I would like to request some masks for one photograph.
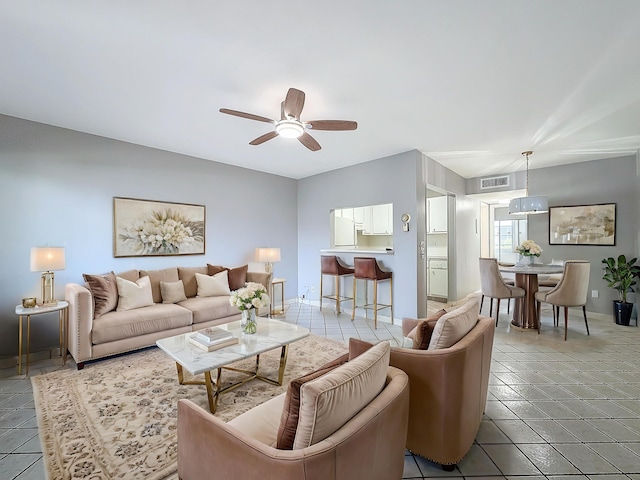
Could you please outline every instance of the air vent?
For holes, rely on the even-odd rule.
[[[504,176],[490,177],[486,178],[482,178],[481,181],[480,189],[489,189],[501,187],[509,187],[509,175]]]

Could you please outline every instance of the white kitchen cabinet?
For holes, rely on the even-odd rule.
[[[448,295],[448,268],[446,260],[434,259],[430,259],[428,263],[428,273],[427,292],[428,296],[447,299]]]
[[[369,209],[370,217],[370,223],[366,219],[367,213],[365,210],[365,220],[363,226],[363,234],[372,235],[389,235],[393,234],[393,208],[392,204],[385,204],[381,205],[376,205],[369,207],[364,207]]]
[[[368,212],[370,216],[370,207],[356,207],[354,208],[353,209],[353,215],[354,221],[356,225],[364,225],[365,223],[365,210],[369,210]]]
[[[447,196],[443,196],[439,197],[432,197],[427,200],[428,216],[427,215],[428,233],[441,232],[447,232],[447,221],[448,217],[447,204]]]

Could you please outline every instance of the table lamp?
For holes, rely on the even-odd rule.
[[[279,262],[281,259],[280,248],[262,247],[264,248],[256,248],[256,261],[265,263],[265,271],[272,274],[273,270],[272,262]]]
[[[65,251],[64,247],[32,247],[30,258],[30,270],[43,272],[41,278],[41,295],[42,301],[41,305],[46,306],[57,305],[57,302],[54,298],[54,270],[65,270]]]

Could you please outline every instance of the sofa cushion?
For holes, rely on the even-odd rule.
[[[208,270],[206,266],[201,267],[178,267],[178,273],[179,279],[183,281],[186,296],[189,298],[197,296],[197,283],[195,273],[208,274]]]
[[[171,267],[166,269],[145,271],[144,269],[140,271],[140,277],[147,276],[150,278],[153,299],[154,303],[161,303],[163,299],[162,299],[160,283],[161,281],[168,282],[175,282],[179,280],[177,269],[176,267]]]
[[[120,277],[116,277],[118,292],[118,305],[116,311],[119,312],[147,306],[154,304],[151,290],[151,286],[149,276],[139,278],[136,282],[129,281]]]
[[[349,357],[347,353],[325,364],[314,371],[292,380],[288,386],[281,414],[280,423],[277,435],[276,449],[292,449],[299,419],[300,395],[300,389],[302,385],[325,374],[348,361]]]
[[[118,302],[118,293],[116,277],[112,271],[111,273],[95,275],[89,274],[83,274],[83,278],[88,285],[92,295],[94,303],[94,318],[98,318],[105,313],[115,310]]]
[[[170,330],[191,325],[192,321],[192,313],[186,309],[174,304],[155,304],[148,306],[126,311],[106,313],[100,317],[100,321],[94,322],[91,334],[91,340],[94,345],[131,338],[142,335]]]
[[[139,272],[137,269],[130,269],[132,270],[128,270],[121,272],[115,273],[116,277],[124,278],[125,279],[133,282],[137,281],[140,277]]]
[[[216,266],[208,264],[207,266],[209,275],[214,275],[224,270],[228,270],[228,274],[229,286],[230,290],[237,290],[245,286],[247,275],[248,265],[243,266],[234,268],[230,268],[222,266]]]
[[[276,448],[276,438],[278,430],[280,416],[285,400],[285,393],[282,393],[232,419],[227,424],[232,426],[253,439],[259,441],[264,444]]]
[[[406,336],[411,339],[413,343],[411,348],[425,350],[428,348],[433,331],[439,318],[446,314],[446,310],[443,309],[430,316],[424,319],[421,319],[417,325]]]
[[[479,314],[479,303],[477,298],[472,298],[460,307],[442,316],[437,322],[429,344],[428,350],[447,348],[451,347],[466,335],[477,323]]]
[[[213,320],[230,317],[235,315],[239,317],[240,313],[236,307],[230,305],[228,296],[219,296],[215,297],[196,297],[190,298],[178,304],[192,312],[193,322],[195,324],[207,322]]]
[[[198,287],[197,292],[197,297],[225,296],[229,296],[231,294],[228,281],[228,272],[225,270],[212,276],[195,273]]]
[[[379,343],[357,357],[316,379],[303,384],[300,390],[300,402],[299,419],[293,449],[305,448],[325,439],[340,428],[374,399],[384,389],[390,356],[390,345],[387,340]]]
[[[187,298],[185,294],[184,287],[182,280],[180,280],[173,282],[169,282],[161,281],[160,286],[162,299],[162,303],[166,304],[173,303],[177,303],[186,300]]]

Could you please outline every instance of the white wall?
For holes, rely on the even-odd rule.
[[[98,273],[113,270],[117,272],[131,268],[150,269],[178,266],[204,265],[210,263],[237,266],[254,261],[254,248],[261,246],[281,247],[282,261],[274,265],[275,275],[287,279],[285,294],[287,298],[295,297],[297,289],[297,182],[291,179],[139,146],[0,115],[0,218],[2,226],[0,245],[2,272],[0,276],[0,358],[17,354],[18,320],[13,308],[26,296],[40,296],[39,273],[29,271],[29,253],[32,246],[64,246],[66,250],[66,269],[55,273],[56,297],[62,299],[66,282],[82,282],[82,273]],[[206,205],[206,254],[193,256],[114,258],[112,244],[113,200],[116,196]],[[32,318],[32,351],[57,345],[57,317],[41,315]]]

